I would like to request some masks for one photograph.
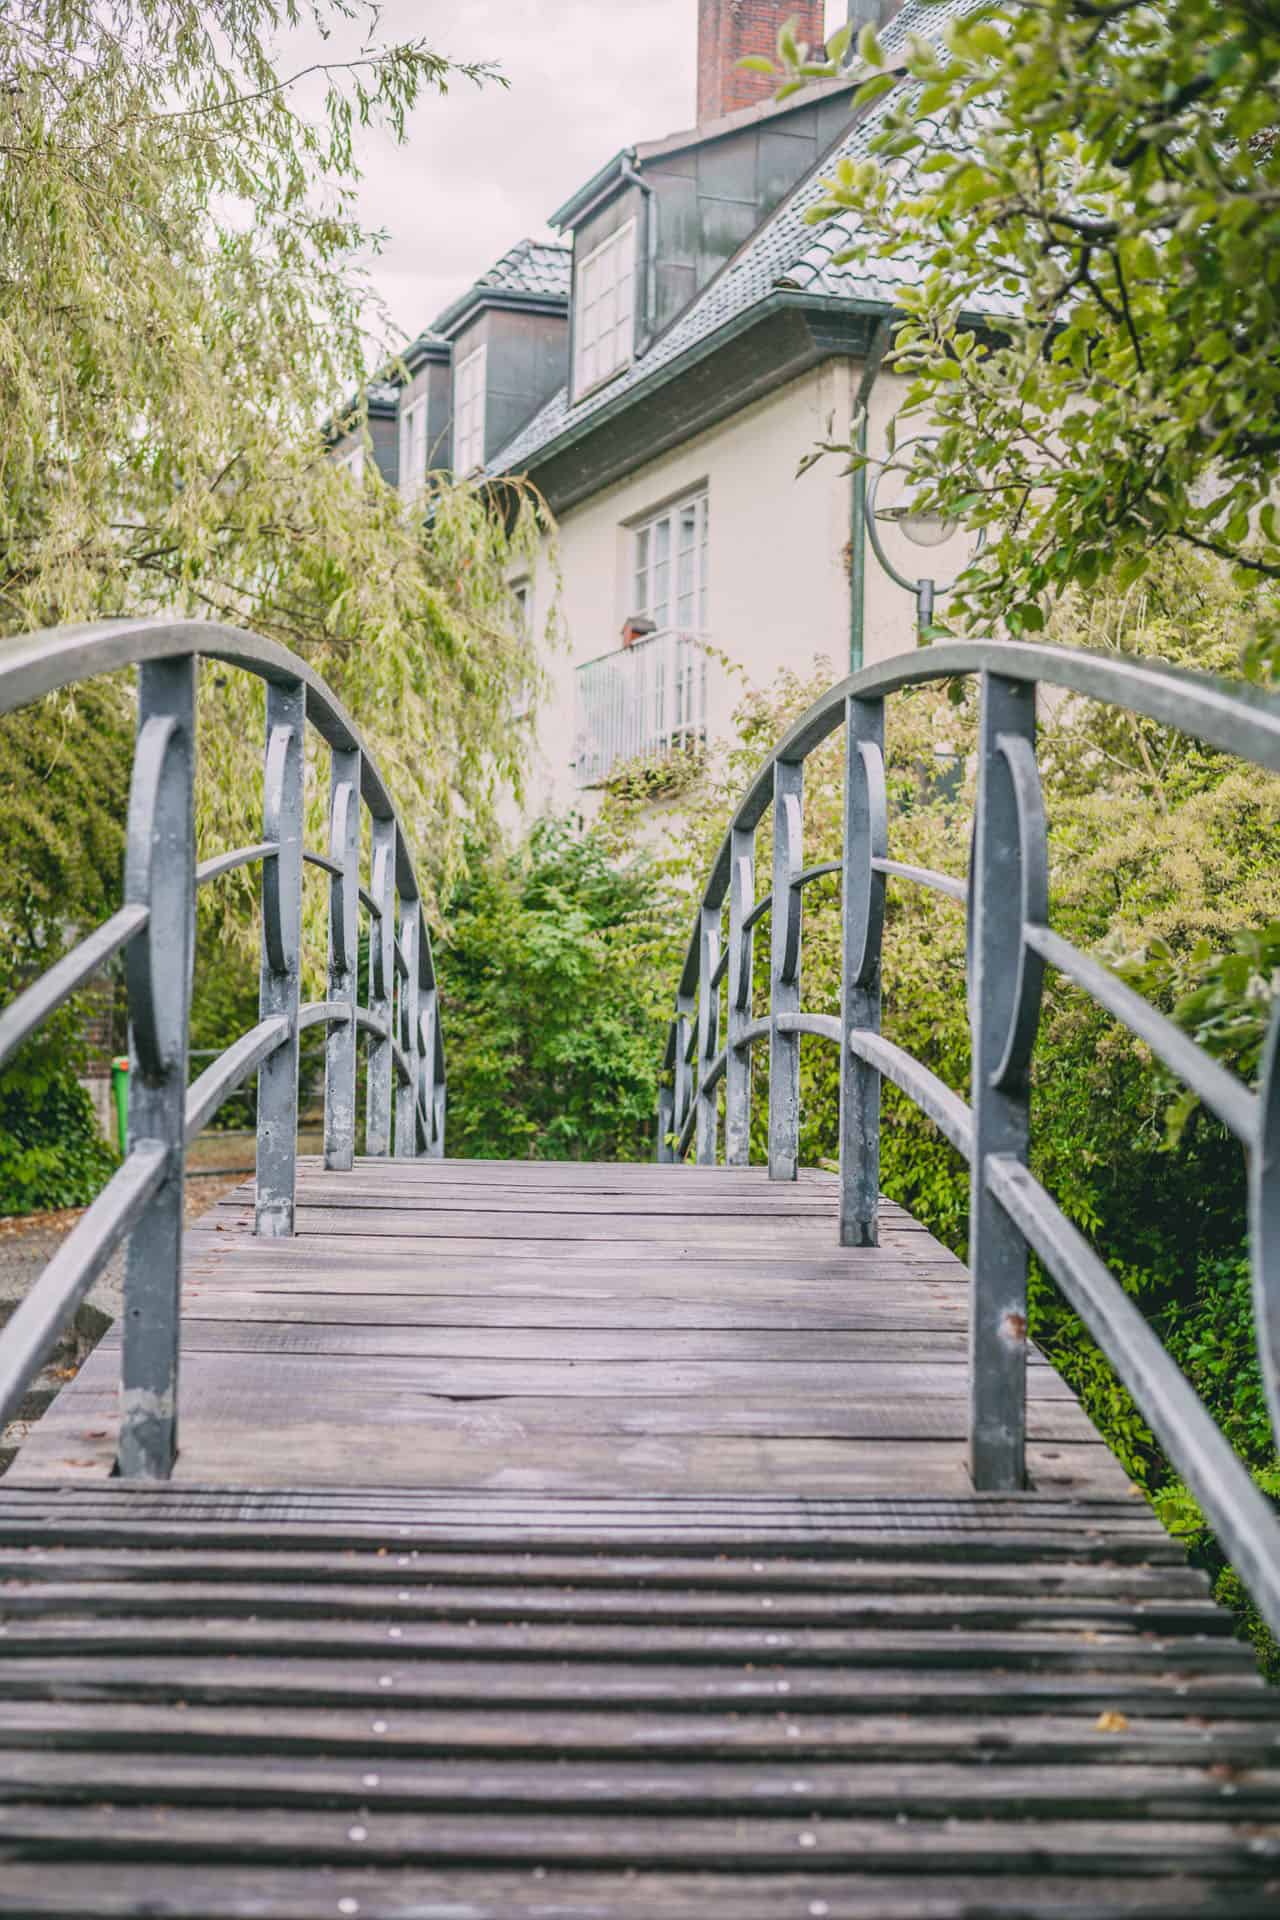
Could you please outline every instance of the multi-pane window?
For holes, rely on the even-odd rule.
[[[635,221],[629,222],[585,257],[577,268],[574,305],[575,387],[580,394],[631,361],[633,350]]]
[[[708,562],[708,497],[704,490],[655,515],[634,529],[634,563],[630,612],[647,616],[659,631],[672,628],[691,635],[704,635],[708,629],[707,596]]]
[[[415,493],[424,483],[426,471],[427,399],[424,393],[406,406],[402,411],[400,423],[400,450],[399,483],[402,492]]]
[[[482,344],[464,358],[455,369],[454,397],[455,471],[466,476],[484,463],[486,347]]]

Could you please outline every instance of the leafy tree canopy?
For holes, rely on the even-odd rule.
[[[842,259],[904,263],[900,326],[891,363],[912,377],[906,412],[937,420],[937,444],[915,457],[932,503],[990,536],[952,605],[962,618],[1003,618],[1015,634],[1043,627],[1046,595],[1108,575],[1120,589],[1143,575],[1164,543],[1209,550],[1255,584],[1280,580],[1280,520],[1274,495],[1280,462],[1280,142],[1280,10],[1273,0],[1053,0],[1003,6],[984,0],[930,41],[913,35],[891,61],[869,27],[857,43],[865,77],[856,104],[884,100],[865,159],[840,161],[812,220],[853,213],[853,241]],[[847,35],[817,62],[784,31],[778,65],[786,88],[837,69]],[[1280,660],[1280,616],[1274,600],[1258,634],[1254,659]],[[984,336],[972,316],[985,314],[999,337]]]
[[[423,44],[376,45],[378,9],[359,0],[246,0],[214,9],[192,0],[15,0],[0,13],[0,492],[0,632],[118,613],[182,610],[247,625],[303,651],[349,700],[377,746],[420,846],[447,864],[459,817],[481,818],[495,778],[519,778],[519,752],[506,713],[531,671],[507,592],[512,555],[533,549],[538,511],[527,498],[503,521],[474,489],[431,482],[425,500],[406,504],[371,471],[360,483],[325,457],[326,423],[343,420],[369,378],[368,329],[378,316],[363,266],[377,242],[354,218],[355,132],[375,122],[401,137],[415,102],[455,80],[492,80],[485,67],[453,67]],[[205,826],[234,833],[258,788],[244,761],[261,737],[245,693],[207,704]],[[310,71],[320,109],[309,115],[276,46],[297,26],[365,31],[370,43],[355,60]]]

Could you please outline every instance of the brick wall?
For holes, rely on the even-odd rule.
[[[736,63],[750,55],[775,56],[779,28],[794,19],[797,37],[813,48],[821,48],[825,37],[823,0],[698,0],[698,95],[697,118],[700,125],[731,112],[772,98],[775,83],[765,74],[739,71]]]

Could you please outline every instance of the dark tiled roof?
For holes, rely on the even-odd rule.
[[[559,244],[524,238],[511,248],[431,323],[436,331],[445,335],[470,308],[480,303],[487,292],[567,302],[570,290],[572,249]]]
[[[845,213],[817,228],[806,222],[806,211],[825,197],[822,184],[839,158],[864,156],[893,92],[859,118],[661,336],[618,377],[571,407],[567,387],[557,394],[491,463],[490,472],[521,472],[559,435],[645,381],[781,288],[830,297],[893,304],[899,288],[922,278],[923,262],[916,256],[880,261],[880,270],[853,261],[838,267],[831,262],[856,236],[857,216]],[[909,33],[935,39],[950,20],[970,10],[974,0],[908,0],[880,35],[887,54],[903,46]]]
[[[476,283],[481,286],[567,298],[570,290],[571,249],[565,245],[524,238],[513,247]]]

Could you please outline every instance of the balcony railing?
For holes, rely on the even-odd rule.
[[[593,660],[577,669],[577,698],[575,778],[580,789],[602,784],[619,764],[637,758],[659,756],[700,744],[707,738],[707,649],[705,637],[670,629],[637,639],[633,644]]]

